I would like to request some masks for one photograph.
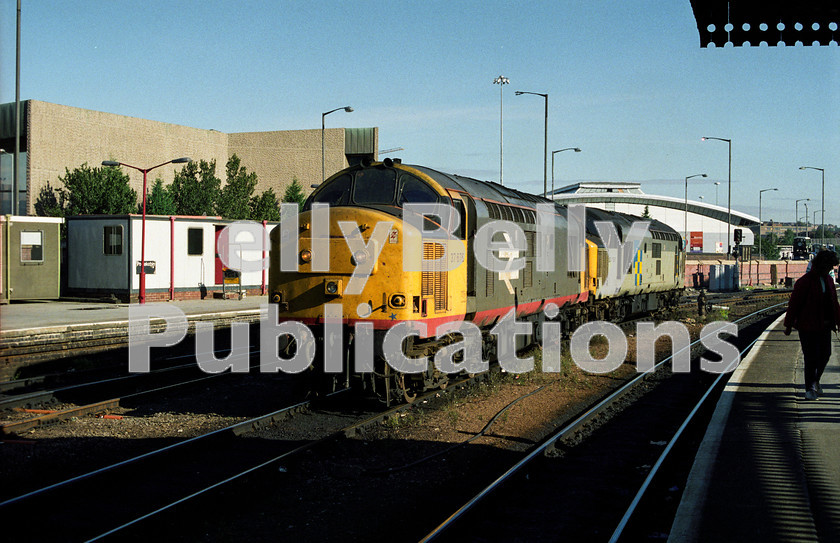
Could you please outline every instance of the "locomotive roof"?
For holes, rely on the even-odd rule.
[[[475,198],[511,203],[512,204],[533,206],[538,203],[553,203],[549,199],[516,190],[494,182],[479,180],[454,174],[448,174],[427,167],[415,165],[406,165],[406,166],[420,171],[433,179],[445,188],[468,193]]]
[[[494,182],[480,180],[458,175],[444,173],[427,167],[415,165],[405,165],[429,176],[445,188],[460,191],[465,191],[474,198],[491,200],[532,207],[538,203],[554,203],[558,207],[568,207],[543,197],[519,191]],[[594,227],[593,221],[622,221],[627,228],[635,221],[645,220],[650,222],[650,231],[666,232],[676,234],[676,230],[664,223],[655,219],[643,219],[639,217],[623,213],[603,210],[587,206],[587,220],[588,226]]]

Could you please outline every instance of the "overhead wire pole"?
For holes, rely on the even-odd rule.
[[[510,83],[509,79],[502,75],[500,75],[493,80],[493,84],[500,84],[500,179],[499,183],[503,186],[503,86]]]

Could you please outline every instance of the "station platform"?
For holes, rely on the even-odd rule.
[[[711,423],[696,457],[668,541],[676,543],[707,542],[840,541],[840,340],[832,334],[833,354],[821,380],[823,395],[814,402],[804,398],[803,360],[797,332],[784,336],[783,315],[768,328],[732,375],[719,401]]]
[[[0,381],[11,379],[20,367],[74,355],[90,353],[127,346],[128,339],[129,304],[62,301],[46,301],[42,302],[14,303],[0,307]],[[183,312],[191,325],[198,321],[212,321],[216,327],[228,326],[232,321],[257,322],[260,318],[260,305],[268,302],[264,295],[240,299],[208,299],[149,303],[145,306],[153,311],[156,306],[175,306]]]

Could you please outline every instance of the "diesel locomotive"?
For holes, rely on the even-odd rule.
[[[531,324],[534,336],[516,336],[520,347],[539,339],[540,322],[549,319],[561,322],[566,333],[591,320],[621,321],[635,315],[677,305],[683,286],[684,252],[680,235],[659,221],[591,208],[585,210],[585,223],[579,245],[569,244],[570,210],[566,205],[496,184],[387,159],[353,166],[331,176],[310,195],[297,218],[295,267],[280,266],[277,256],[290,241],[288,229],[275,228],[271,235],[271,260],[268,295],[280,321],[296,321],[312,329],[319,351],[324,338],[325,306],[339,307],[338,313],[330,316],[345,329],[341,336],[342,372],[325,372],[316,354],[312,372],[322,390],[348,384],[364,388],[386,402],[410,401],[423,389],[445,386],[450,376],[429,363],[424,372],[402,373],[394,370],[382,357],[381,346],[387,331],[403,322],[422,323],[426,326],[401,345],[406,357],[428,356],[453,339],[451,334],[438,338],[437,327],[454,322],[472,322],[482,331],[482,355],[487,361],[495,357],[495,337],[488,332],[498,321],[513,312],[516,321]],[[617,261],[602,237],[604,222],[612,224],[619,240],[625,239],[636,221],[649,221],[649,228],[637,245],[619,287],[604,288],[610,267]],[[495,220],[517,225],[525,237],[514,251],[493,250],[480,229]],[[372,324],[375,356],[372,371],[356,372],[354,361],[354,324],[361,322]],[[439,216],[408,217],[416,204],[446,204],[457,216],[446,239],[429,239],[416,227],[421,223],[424,231],[447,228]],[[517,270],[495,271],[481,264],[491,257],[519,261]],[[363,287],[350,288],[354,273],[364,263],[367,271]],[[298,345],[280,340],[280,355],[293,355]],[[413,245],[422,255],[406,254],[404,245],[420,236],[421,241]],[[406,258],[422,258],[424,266],[407,266]],[[327,206],[330,212],[326,221],[316,212]],[[504,240],[509,234],[498,231],[492,241]],[[551,233],[545,236],[546,208]],[[545,255],[552,255],[546,267]]]

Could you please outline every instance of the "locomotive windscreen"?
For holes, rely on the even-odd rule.
[[[431,186],[414,176],[389,168],[376,167],[363,169],[344,174],[328,182],[315,191],[305,205],[304,210],[311,209],[311,203],[325,203],[331,206],[360,205],[373,206],[401,206],[406,203],[432,203],[440,201],[439,195]]]

